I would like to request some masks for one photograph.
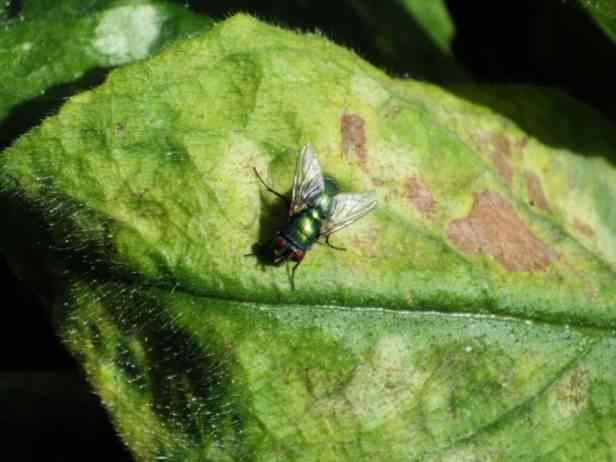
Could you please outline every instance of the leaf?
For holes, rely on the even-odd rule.
[[[437,44],[441,50],[448,54],[451,54],[451,43],[453,39],[455,31],[454,25],[451,19],[445,2],[441,0],[434,1],[424,0],[417,1],[409,0],[405,0],[401,2],[406,9],[412,13],[425,31]]]
[[[0,38],[0,65],[3,71],[0,86],[0,148],[8,146],[16,137],[54,112],[70,96],[81,90],[94,87],[103,81],[109,68],[142,59],[156,53],[172,41],[207,28],[211,20],[190,14],[185,8],[154,0],[135,2],[122,1],[74,0],[31,0],[24,3],[23,9],[14,19],[3,23]]]
[[[362,0],[347,0],[348,8],[358,15],[376,48],[389,69],[397,70],[404,69],[416,78],[447,84],[469,81],[470,77],[461,65],[454,60],[451,51],[451,43],[455,31],[445,3],[441,0],[401,0],[389,2],[377,2]]]
[[[585,7],[600,27],[610,38],[612,42],[616,42],[616,3],[612,0],[579,0],[581,4]]]
[[[599,115],[553,92],[521,87],[511,92],[489,89],[458,88],[460,96],[418,81],[393,79],[317,35],[298,35],[238,14],[196,38],[179,42],[151,59],[113,71],[102,86],[74,97],[55,115],[23,137],[0,157],[0,210],[6,218],[0,241],[15,270],[48,300],[58,331],[77,357],[137,460],[225,461],[254,460],[500,460],[606,460],[616,452],[616,370],[611,366],[616,353],[615,216],[610,210],[616,193],[614,130]],[[315,146],[323,171],[347,191],[377,190],[378,209],[334,236],[333,243],[348,247],[346,253],[315,245],[298,270],[293,292],[285,267],[266,266],[247,256],[255,242],[267,243],[286,220],[286,205],[265,191],[251,172],[255,166],[274,188],[286,194],[290,190],[298,149],[309,141]],[[521,124],[497,114],[508,109]]]

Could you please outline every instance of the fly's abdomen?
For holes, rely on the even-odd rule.
[[[321,223],[317,211],[312,208],[308,208],[291,218],[283,234],[293,242],[300,246],[305,250],[312,246],[319,236]]]

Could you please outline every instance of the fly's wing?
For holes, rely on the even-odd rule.
[[[321,234],[327,236],[351,224],[371,211],[376,205],[376,196],[375,192],[369,192],[367,193],[344,193],[338,194],[333,198],[329,214],[321,228]]]
[[[297,162],[295,175],[293,185],[291,205],[289,213],[293,215],[305,208],[310,199],[324,191],[324,180],[312,146],[308,144],[301,149]]]

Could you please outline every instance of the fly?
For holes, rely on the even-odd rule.
[[[278,264],[291,260],[295,262],[291,274],[291,285],[293,289],[295,272],[303,260],[307,251],[316,243],[325,244],[337,250],[347,250],[330,244],[329,239],[332,234],[348,226],[371,211],[376,205],[376,196],[375,192],[359,193],[338,193],[335,183],[330,178],[324,178],[312,147],[309,143],[301,149],[296,166],[291,199],[271,188],[262,178],[256,168],[253,168],[258,179],[268,191],[285,200],[289,205],[289,217],[286,226],[278,231],[273,243],[273,263]]]

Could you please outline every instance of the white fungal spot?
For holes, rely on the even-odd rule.
[[[430,456],[424,461],[429,462],[475,462],[479,461],[484,462],[492,462],[500,458],[494,457],[489,449],[479,448],[475,446],[470,446],[468,447],[459,447],[448,449],[435,455],[434,456]]]
[[[21,44],[20,47],[22,51],[27,52],[32,49],[32,43],[30,42],[25,42]]]
[[[146,57],[159,36],[161,27],[164,20],[158,9],[151,5],[136,5],[115,8],[104,14],[96,28],[94,46],[97,52],[104,55],[110,65],[119,65]]]
[[[351,404],[354,413],[364,427],[368,429],[376,428],[392,417],[400,413],[402,408],[412,405],[417,399],[416,394],[429,375],[415,368],[409,346],[405,339],[399,336],[381,338],[375,347],[372,358],[366,363],[357,369],[345,392],[346,401]]]
[[[586,408],[588,404],[589,384],[585,372],[579,368],[575,368],[565,374],[555,385],[548,397],[549,406],[554,420],[561,425],[571,424],[571,420],[580,415]]]

